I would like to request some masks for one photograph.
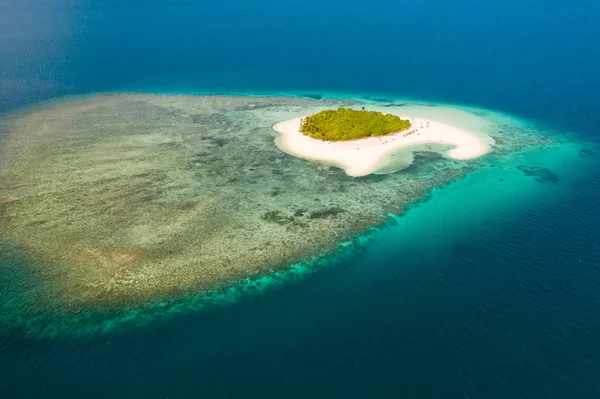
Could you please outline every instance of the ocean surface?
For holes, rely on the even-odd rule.
[[[134,329],[80,337],[35,338],[11,329],[0,329],[0,398],[15,398],[596,398],[600,397],[600,146],[600,23],[600,5],[594,1],[386,1],[292,0],[281,3],[233,0],[205,4],[195,1],[0,0],[0,114],[60,96],[98,92],[284,94],[288,95],[410,100],[467,105],[496,110],[535,122],[575,142],[553,150],[532,151],[502,159],[486,158],[486,166],[457,182],[433,191],[429,198],[370,234],[368,242],[342,263],[223,306],[185,313]],[[546,174],[525,173],[516,166],[530,163],[546,169]]]

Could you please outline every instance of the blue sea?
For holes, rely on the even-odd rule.
[[[133,329],[80,337],[35,338],[12,330],[0,330],[0,398],[386,398],[503,399],[600,398],[600,153],[596,147],[600,137],[600,4],[595,1],[520,0],[398,1],[291,0],[283,2],[225,0],[220,2],[135,0],[0,0],[0,115],[56,97],[99,92],[280,94],[297,96],[402,99],[471,106],[498,111],[526,119],[588,144],[584,154],[567,144],[558,152],[538,151],[520,154],[480,169],[461,180],[433,191],[428,198],[370,234],[368,244],[340,264],[225,305],[182,314]],[[528,162],[553,171],[548,179],[532,179],[514,166]]]

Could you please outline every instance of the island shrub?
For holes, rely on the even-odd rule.
[[[325,110],[307,117],[301,121],[300,130],[304,134],[316,139],[328,141],[343,141],[383,135],[406,130],[411,126],[409,120],[404,120],[397,116],[374,111],[358,110],[343,108],[339,108],[336,110]]]

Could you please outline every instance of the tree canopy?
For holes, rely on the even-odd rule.
[[[394,115],[374,111],[358,110],[346,108],[339,108],[336,110],[325,110],[307,117],[301,121],[300,132],[313,138],[328,141],[341,141],[357,139],[368,137],[385,135],[390,133],[402,131],[410,128],[410,122]]]

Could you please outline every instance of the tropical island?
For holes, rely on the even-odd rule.
[[[336,110],[325,110],[302,119],[299,131],[315,139],[327,141],[342,141],[358,139],[369,137],[381,136],[402,131],[409,129],[411,125],[409,120],[402,119],[398,116],[375,111],[359,110],[341,107]]]
[[[297,118],[278,123],[272,127],[280,135],[275,139],[276,144],[282,151],[297,157],[342,168],[348,175],[356,177],[377,173],[389,173],[408,168],[413,162],[414,154],[420,152],[435,152],[446,158],[461,160],[474,159],[488,152],[495,141],[488,135],[469,131],[447,124],[417,116],[402,116],[367,110],[360,110],[341,108],[334,110],[324,110],[306,117]]]

